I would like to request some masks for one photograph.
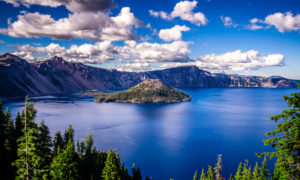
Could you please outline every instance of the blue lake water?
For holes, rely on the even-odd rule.
[[[200,170],[216,163],[217,154],[223,154],[223,175],[228,177],[230,173],[235,173],[239,162],[248,159],[252,167],[257,159],[254,153],[273,150],[263,145],[264,134],[275,128],[276,124],[267,118],[279,113],[287,106],[281,97],[300,90],[294,89],[235,88],[208,88],[206,89],[184,89],[185,92],[192,96],[192,102],[168,104],[138,104],[116,103],[94,103],[92,99],[73,95],[55,97],[51,96],[32,98],[38,111],[37,122],[44,118],[53,135],[57,130],[65,131],[70,123],[75,130],[75,139],[84,140],[88,133],[93,133],[94,143],[97,149],[106,151],[110,148],[115,149],[120,153],[121,160],[129,167],[134,163],[141,167],[143,176],[151,176],[155,179],[192,179],[195,170]],[[5,104],[11,109],[13,116],[23,108],[24,102],[10,102]]]

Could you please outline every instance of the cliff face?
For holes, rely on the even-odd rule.
[[[291,80],[279,77],[275,78],[253,77],[241,77],[223,74],[215,74],[204,71],[194,66],[182,67],[168,69],[156,71],[142,72],[138,73],[134,72],[121,72],[114,70],[110,70],[92,67],[79,63],[72,63],[65,61],[61,58],[55,57],[46,61],[31,64],[24,60],[16,56],[9,54],[0,55],[0,98],[17,97],[22,97],[26,95],[35,96],[39,95],[75,92],[90,90],[116,89],[127,88],[131,87],[141,82],[146,79],[159,79],[166,84],[178,88],[190,88],[213,87],[260,87],[283,88],[297,88],[296,84],[300,82],[295,80]]]

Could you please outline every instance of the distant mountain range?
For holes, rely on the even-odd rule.
[[[159,79],[166,84],[178,88],[197,88],[220,87],[252,87],[275,88],[296,88],[300,80],[292,80],[277,76],[276,78],[268,78],[255,76],[245,77],[234,75],[228,75],[220,73],[212,73],[202,70],[195,66],[188,66],[145,72],[125,72],[93,67],[78,63],[74,63],[65,61],[61,58],[57,57],[44,61],[33,63],[29,63],[25,60],[8,53],[0,56],[0,98],[5,98],[24,97],[25,95],[34,96],[53,94],[58,94],[75,92],[92,90],[121,89],[129,88],[147,79]]]

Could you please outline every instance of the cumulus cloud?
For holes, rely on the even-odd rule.
[[[23,5],[27,7],[29,7],[32,5],[37,5],[53,7],[64,6],[69,10],[73,12],[90,11],[96,12],[97,11],[103,11],[116,7],[116,5],[113,0],[2,0],[8,3],[12,4],[16,7]]]
[[[278,12],[278,13],[271,14],[265,17],[265,19],[262,19],[254,18],[250,20],[250,24],[245,26],[246,29],[254,30],[263,29],[268,29],[272,27],[275,27],[278,31],[282,33],[286,32],[295,31],[299,31],[300,29],[300,14],[298,14],[294,16],[291,12],[283,13]]]
[[[254,50],[250,50],[243,53],[240,49],[232,52],[228,52],[220,55],[212,54],[205,55],[198,58],[193,62],[181,63],[168,63],[161,65],[161,68],[168,68],[173,67],[190,65],[194,65],[206,70],[234,72],[241,72],[247,70],[251,70],[258,69],[263,67],[276,66],[281,66],[285,65],[284,58],[283,54],[272,54],[265,56],[260,56],[259,52]]]
[[[196,7],[198,2],[194,0],[195,1],[182,1],[176,4],[172,12],[169,14],[163,11],[158,11],[149,10],[150,15],[154,16],[155,17],[159,17],[166,20],[170,20],[175,18],[178,17],[183,20],[189,21],[190,22],[198,26],[205,25],[209,22],[208,21],[204,14],[201,12],[193,12],[193,11]]]
[[[185,31],[190,31],[190,28],[184,25],[182,26],[176,25],[172,28],[168,29],[161,29],[158,35],[159,35],[160,39],[164,40],[164,41],[181,40],[182,38],[182,32]]]
[[[225,27],[237,27],[237,24],[234,24],[232,19],[230,18],[232,17],[226,16],[227,17],[222,16],[220,17],[222,21],[223,22]]]
[[[264,21],[267,24],[271,26],[274,26],[278,31],[283,33],[284,32],[296,31],[300,30],[300,14],[298,14],[294,16],[293,15],[291,12],[286,12],[288,13],[275,13],[267,16]]]
[[[17,51],[14,54],[32,62],[38,60],[46,59],[53,56],[60,56],[69,61],[85,63],[101,63],[113,60],[116,61],[124,61],[128,63],[141,63],[136,65],[141,65],[145,66],[146,63],[165,62],[185,62],[191,60],[189,57],[190,50],[188,46],[191,43],[180,41],[175,41],[171,43],[167,43],[161,44],[144,42],[138,43],[135,41],[125,41],[124,46],[115,46],[109,41],[105,41],[92,44],[73,45],[67,49],[57,44],[52,43],[45,47],[39,46],[35,46],[27,45],[19,46]]]
[[[15,37],[37,38],[42,37],[50,37],[53,39],[62,39],[66,40],[71,39],[88,39],[97,41],[100,40],[106,40],[115,41],[124,40],[135,39],[139,38],[131,32],[133,27],[139,27],[142,23],[134,16],[129,7],[124,7],[118,15],[114,17],[110,17],[106,14],[102,12],[92,13],[94,12],[82,12],[70,14],[67,18],[63,18],[55,20],[49,15],[41,14],[37,12],[33,13],[25,13],[18,16],[18,20],[9,24],[7,29],[0,29],[0,33]]]

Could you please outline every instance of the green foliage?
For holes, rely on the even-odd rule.
[[[222,164],[222,156],[220,153],[218,156],[218,160],[216,166],[214,167],[216,178],[218,180],[223,180],[225,179],[221,176]]]
[[[62,150],[64,147],[64,142],[61,134],[60,131],[58,131],[55,133],[53,145],[54,145],[54,154],[57,155],[61,149]]]
[[[252,174],[252,179],[254,180],[258,180],[259,178],[259,167],[257,161]]]
[[[262,165],[260,169],[260,173],[259,178],[261,180],[266,180],[269,173],[268,172],[267,164],[266,161],[266,157],[265,157],[262,163]]]
[[[240,162],[235,176],[235,180],[241,180],[242,178],[242,163]]]
[[[110,149],[108,154],[106,162],[105,161],[105,166],[102,172],[102,178],[105,180],[121,180],[122,174],[122,168],[119,156],[114,149],[113,151]]]
[[[69,142],[70,140],[74,145],[74,131],[72,127],[72,125],[69,125],[68,129],[65,131],[64,136],[64,144],[65,148],[66,146]]]
[[[79,163],[78,165],[79,158],[75,150],[74,143],[73,145],[72,141],[69,141],[67,145],[66,144],[66,149],[65,149],[62,151],[56,156],[51,164],[51,171],[50,173],[52,177],[52,179],[57,180],[65,179],[74,180],[79,178]]]
[[[197,180],[197,176],[198,176],[197,170],[196,170],[193,177],[193,180]]]
[[[210,180],[214,180],[214,175],[213,170],[211,166],[208,166],[208,170],[207,172],[208,176],[207,179]]]
[[[288,179],[300,179],[300,110],[300,92],[291,93],[291,96],[284,96],[284,99],[287,103],[290,109],[284,110],[283,109],[282,113],[271,117],[270,119],[276,122],[284,120],[277,124],[277,129],[266,134],[270,138],[264,141],[265,145],[270,145],[277,150],[273,152],[262,153],[258,156],[264,156],[262,155],[268,156],[272,158],[276,157],[278,159],[276,165],[276,176],[281,175],[288,177]]]
[[[202,169],[201,176],[200,175],[200,180],[206,180],[206,177],[204,169]]]
[[[135,180],[142,180],[142,177],[141,172],[139,167],[136,168],[136,166],[133,162],[132,171],[132,178],[130,179]]]

